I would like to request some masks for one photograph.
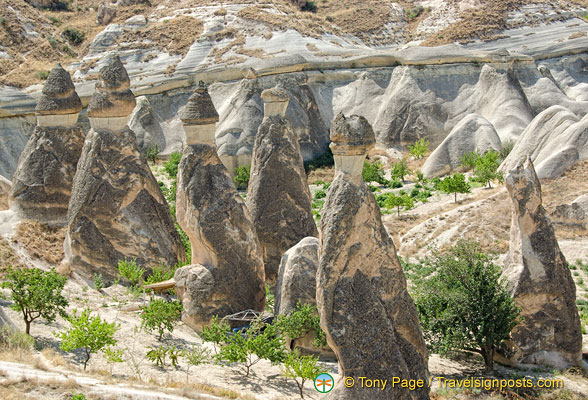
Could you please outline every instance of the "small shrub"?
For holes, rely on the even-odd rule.
[[[322,189],[320,189],[315,192],[314,197],[316,199],[321,199],[326,198],[326,191]]]
[[[326,21],[331,23],[334,22],[334,18],[331,16],[327,16],[325,19]]]
[[[142,327],[144,327],[147,332],[158,331],[158,340],[162,340],[165,330],[167,330],[172,333],[176,324],[181,319],[182,305],[177,301],[168,302],[162,299],[154,299],[156,300],[151,300],[148,306],[142,308],[141,318],[142,320]]]
[[[14,329],[7,325],[3,325],[0,329],[0,347],[4,348],[8,350],[15,350],[19,349],[26,350],[31,350],[34,345],[34,339],[29,335],[18,330]]]
[[[54,25],[58,27],[59,26],[62,24],[62,21],[59,19],[53,16],[49,16],[48,18],[51,22]]]
[[[139,282],[142,278],[145,272],[145,269],[137,265],[135,258],[131,259],[119,260],[118,265],[118,269],[120,277],[127,279],[133,287],[138,286]]]
[[[113,338],[115,333],[119,328],[118,324],[105,322],[98,316],[91,317],[90,313],[90,309],[86,307],[78,317],[75,309],[73,315],[67,318],[71,326],[67,331],[55,334],[62,340],[61,349],[68,352],[80,348],[84,351],[85,355],[84,366],[84,371],[92,354],[102,350],[110,346],[116,345],[117,341]]]
[[[82,393],[78,393],[74,392],[72,394],[71,400],[86,400],[86,396]]]
[[[168,280],[173,278],[175,274],[176,270],[180,268],[180,264],[172,266],[156,266],[152,268],[152,272],[144,281],[145,284],[151,284]]]
[[[387,208],[392,208],[397,207],[397,215],[400,216],[400,208],[403,207],[406,211],[414,207],[414,202],[412,198],[402,191],[400,191],[398,195],[390,193],[386,200],[384,206]]]
[[[200,336],[204,341],[213,343],[215,352],[217,355],[219,349],[223,344],[227,343],[228,339],[232,332],[230,326],[226,321],[222,320],[219,321],[216,315],[212,320],[210,326],[205,326],[202,328],[202,332]],[[266,291],[270,289],[267,287]]]
[[[393,189],[398,188],[399,188],[403,187],[403,183],[398,180],[393,180],[389,182],[389,187]]]
[[[177,178],[178,168],[179,162],[181,161],[182,155],[182,154],[178,152],[174,152],[170,154],[169,160],[164,163],[163,165],[164,169],[169,176],[169,177],[173,179]]]
[[[454,202],[457,203],[457,193],[470,193],[471,189],[470,183],[466,182],[465,175],[461,173],[457,173],[453,175],[445,177],[441,182],[439,186],[440,190],[448,194],[454,193]]]
[[[301,6],[301,11],[306,11],[315,13],[317,11],[317,7],[315,2],[313,1],[307,1],[305,5],[302,8]]]
[[[48,71],[39,71],[38,73],[39,79],[44,80],[46,80],[48,77],[50,72]]]
[[[505,160],[515,146],[515,141],[511,140],[507,140],[502,144],[502,148],[499,153],[499,158],[501,162]]]
[[[173,367],[177,369],[179,367],[178,363],[178,359],[182,352],[178,347],[174,345],[167,346],[149,347],[151,349],[146,354],[146,358],[156,364],[156,366],[163,368],[165,364],[166,357],[169,356]]]
[[[417,18],[417,17],[421,15],[424,10],[424,7],[422,6],[418,6],[416,7],[411,9],[407,9],[406,12],[406,17],[408,21],[411,21]]]
[[[84,33],[75,28],[68,27],[64,29],[63,34],[67,41],[73,45],[76,46],[84,42],[85,37]]]
[[[58,49],[59,47],[59,42],[52,36],[51,36],[47,39],[49,43],[53,48]]]
[[[4,17],[0,17],[0,25],[4,27],[7,25],[7,19]]]
[[[304,162],[304,167],[307,174],[311,171],[321,168],[326,167],[332,167],[334,164],[334,158],[331,149],[327,147],[327,150],[321,155],[310,161]]]
[[[41,316],[50,323],[56,319],[57,313],[65,317],[65,312],[68,302],[62,294],[67,278],[59,274],[53,269],[49,271],[44,271],[37,268],[29,269],[16,269],[8,268],[5,280],[0,287],[10,289],[11,293],[11,298],[14,303],[11,308],[16,311],[22,312],[26,334],[30,334],[30,323]]]
[[[93,281],[94,289],[98,291],[99,291],[104,288],[104,283],[103,279],[102,274],[98,273],[94,273],[93,276]]]
[[[189,370],[192,366],[196,366],[210,362],[210,354],[209,350],[201,346],[192,346],[194,347],[184,349],[180,355],[185,359],[187,363],[186,374],[186,380],[188,382]]]
[[[238,190],[246,190],[250,179],[250,166],[241,166],[234,169],[234,181],[235,185]]]
[[[316,306],[308,304],[303,306],[300,302],[298,302],[295,310],[288,315],[281,315],[275,323],[281,333],[285,335],[292,340],[300,338],[304,336],[309,332],[313,332],[314,334],[313,346],[319,348],[323,347],[327,345],[325,333],[322,330],[320,326],[320,320]]]
[[[384,172],[382,164],[378,161],[372,162],[366,160],[363,166],[362,175],[363,181],[367,183],[370,182],[376,182],[380,184],[386,184],[387,180],[384,177]]]
[[[305,356],[301,356],[298,351],[294,351],[287,354],[282,370],[283,377],[294,379],[298,387],[301,398],[304,398],[303,391],[304,385],[306,381],[315,379],[319,375],[328,371],[318,364],[319,358],[311,355]]]
[[[272,290],[271,289],[269,284],[266,284],[265,289],[265,311],[271,312],[272,313],[274,312],[275,300],[275,296]]]
[[[153,163],[155,163],[160,152],[157,144],[153,144],[153,145],[148,147],[145,152],[146,158]]]
[[[422,138],[418,140],[412,145],[413,146],[409,145],[409,154],[415,158],[416,159],[420,159],[425,156],[428,150],[428,145],[429,147],[430,143],[426,138]]]
[[[413,172],[408,168],[407,160],[403,159],[399,161],[394,163],[393,163],[391,171],[391,176],[396,179],[398,179],[404,183],[405,181],[405,177]]]

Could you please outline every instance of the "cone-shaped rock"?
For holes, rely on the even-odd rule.
[[[126,125],[126,119],[134,107],[135,101],[129,86],[128,76],[118,57],[112,57],[100,72],[100,81],[97,85],[88,110],[92,127],[85,141],[74,182],[68,214],[68,231],[65,242],[66,266],[88,276],[101,272],[106,278],[114,278],[117,274],[117,264],[119,260],[136,258],[137,263],[149,267],[156,265],[173,265],[185,258],[185,253],[165,199],[144,157],[138,149],[135,135]]]
[[[357,400],[366,399],[429,399],[427,360],[428,356],[415,306],[407,291],[406,280],[396,254],[394,243],[382,223],[379,208],[372,193],[362,180],[361,173],[366,151],[375,144],[374,132],[365,118],[355,115],[346,118],[340,113],[335,120],[331,129],[331,146],[335,159],[336,176],[328,192],[321,221],[321,243],[319,267],[317,274],[317,301],[322,327],[326,334],[329,345],[338,357],[340,378],[327,398]],[[384,390],[369,390],[358,385],[359,377],[376,377],[389,380]],[[413,390],[391,385],[392,378],[424,380],[424,387]],[[344,377],[354,377],[356,384],[353,388],[345,388]]]
[[[82,105],[69,74],[58,63],[50,73],[46,81],[36,108],[37,118],[37,125],[20,156],[16,172],[13,177],[13,184],[11,192],[11,208],[22,217],[50,224],[65,224],[74,176],[83,145],[85,135],[82,128],[76,125]]]
[[[190,239],[192,254],[192,265],[180,268],[175,274],[176,290],[184,306],[183,321],[199,332],[215,315],[221,317],[248,309],[263,311],[265,299],[265,284],[263,264],[259,244],[250,215],[243,200],[235,188],[229,172],[219,159],[214,141],[215,126],[218,116],[206,89],[202,83],[189,101],[181,117],[186,131],[186,144],[178,171],[176,214],[178,222]]]
[[[522,322],[511,331],[512,342],[500,352],[513,364],[540,364],[558,368],[580,363],[582,355],[582,336],[579,316],[576,304],[576,288],[566,261],[559,247],[552,225],[543,208],[540,183],[531,160],[527,159],[524,165],[520,163],[506,176],[505,183],[513,202],[512,222],[510,237],[510,247],[503,274],[510,284],[512,294],[516,305],[521,308]]]
[[[251,213],[257,234],[262,247],[267,282],[275,283],[282,255],[289,249],[305,237],[319,235],[312,215],[311,198],[298,140],[288,119],[284,116],[288,102],[288,96],[283,89],[277,87],[263,91],[261,96],[265,103],[265,116],[258,130],[255,140],[247,199],[247,206]]]

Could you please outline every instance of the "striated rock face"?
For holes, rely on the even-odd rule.
[[[113,6],[106,3],[101,3],[98,8],[96,16],[96,25],[107,25],[113,20],[116,15],[117,8]]]
[[[218,116],[206,89],[202,83],[189,101],[181,117],[186,131],[186,144],[178,169],[176,212],[178,222],[190,239],[192,254],[192,265],[181,268],[175,274],[176,290],[184,306],[183,321],[198,332],[215,316],[221,317],[248,309],[262,311],[265,303],[265,277],[260,247],[250,215],[243,200],[235,188],[231,176],[219,158],[214,143],[214,129]]]
[[[366,119],[355,115],[347,118],[340,114],[334,122],[331,136],[336,165],[336,176],[328,192],[321,221],[321,243],[319,268],[317,274],[317,302],[321,320],[321,326],[326,333],[329,346],[334,350],[339,362],[339,372],[342,377],[328,397],[334,399],[429,399],[429,386],[412,391],[405,388],[386,386],[385,390],[368,390],[357,385],[352,388],[345,388],[343,377],[353,377],[357,383],[359,377],[376,376],[391,382],[392,376],[404,379],[422,379],[426,382],[428,377],[427,362],[428,357],[415,306],[407,291],[406,280],[397,257],[394,244],[382,223],[379,208],[372,193],[362,180],[360,167],[365,157],[365,151],[374,145],[374,132]]]
[[[91,101],[88,112],[92,128],[86,139],[74,181],[68,213],[68,230],[64,247],[67,266],[87,276],[98,272],[109,278],[116,277],[118,261],[127,258],[136,258],[138,263],[148,267],[161,264],[172,265],[185,258],[184,250],[173,223],[166,201],[144,157],[138,149],[135,135],[125,124],[134,103],[127,76],[118,57],[112,57],[100,73],[101,81],[97,86],[97,91]]]
[[[513,215],[511,229],[511,243],[503,274],[510,284],[513,297],[517,306],[521,308],[521,316],[525,319],[511,332],[512,342],[502,353],[513,364],[540,364],[558,368],[580,363],[582,355],[582,337],[578,312],[575,302],[576,298],[576,288],[566,261],[559,248],[550,220],[546,215],[542,203],[540,182],[535,172],[532,162],[528,159],[524,165],[520,164],[507,175],[505,182],[513,201]]]
[[[11,188],[11,182],[7,179],[4,177],[0,175],[0,211],[7,210],[9,207],[9,195]]]
[[[586,115],[581,119],[574,113],[562,106],[551,106],[536,116],[522,133],[515,146],[499,168],[502,172],[507,172],[514,168],[520,162],[525,160],[528,154],[536,167],[536,172],[540,179],[559,177],[578,160],[588,159],[588,116]]]
[[[83,145],[85,135],[83,129],[76,124],[82,105],[68,72],[57,64],[50,73],[46,81],[40,98],[36,107],[37,125],[20,156],[18,165],[14,175],[11,193],[11,208],[21,217],[52,224],[65,224],[74,176]]]
[[[311,211],[311,197],[298,141],[287,118],[283,116],[288,103],[287,97],[280,102],[275,102],[265,109],[275,113],[265,117],[259,128],[255,142],[247,200],[247,206],[251,213],[257,234],[261,245],[265,267],[266,280],[274,284],[283,253],[307,236],[319,236]],[[261,94],[266,99],[274,99],[274,96]]]
[[[423,175],[428,178],[445,175],[458,168],[461,164],[461,159],[465,153],[475,151],[484,152],[492,149],[497,150],[501,149],[501,141],[497,133],[492,124],[483,117],[477,114],[470,114],[457,124],[449,134],[427,159],[422,168]]]
[[[575,199],[571,204],[562,204],[557,206],[555,211],[550,216],[552,223],[574,228],[586,229],[588,221],[588,194],[584,194]]]
[[[318,268],[318,260],[320,244],[319,239],[312,237],[308,237],[303,239],[293,247],[284,253],[280,265],[276,286],[274,310],[276,315],[286,315],[295,310],[299,301],[302,305],[309,304],[316,305],[316,272]]]

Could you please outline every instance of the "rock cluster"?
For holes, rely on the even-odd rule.
[[[82,104],[77,94],[69,73],[57,64],[49,74],[36,107],[37,125],[20,156],[18,165],[14,175],[11,193],[11,208],[21,217],[52,224],[65,224],[74,176],[83,145],[85,135],[83,129],[76,125],[79,113],[82,109]]]
[[[344,377],[352,377],[357,383],[359,377],[377,376],[390,382],[393,376],[402,379],[422,379],[426,382],[428,375],[427,363],[428,357],[415,306],[408,293],[406,281],[396,254],[394,243],[382,223],[379,208],[372,193],[362,180],[361,171],[366,152],[375,144],[374,132],[365,118],[354,115],[349,118],[340,113],[334,121],[331,133],[331,146],[335,159],[336,175],[327,195],[321,222],[321,242],[319,268],[317,274],[317,302],[321,320],[321,326],[326,333],[328,343],[338,357],[340,379],[328,397],[334,399],[429,399],[429,390],[427,386],[411,391],[407,388],[386,386],[385,390],[367,390],[357,385],[352,388],[345,388]]]
[[[256,235],[252,220],[243,200],[235,188],[231,176],[218,156],[214,140],[215,127],[218,116],[207,90],[202,82],[189,101],[181,117],[186,133],[186,142],[178,171],[176,210],[177,221],[190,239],[192,254],[191,265],[178,269],[175,274],[176,290],[183,303],[183,321],[198,332],[215,316],[221,317],[248,309],[262,311],[265,303],[265,277],[259,242]]]
[[[521,315],[524,319],[511,333],[512,341],[501,353],[513,364],[540,364],[562,369],[572,364],[580,364],[582,356],[582,336],[578,311],[576,305],[576,288],[566,261],[558,245],[552,225],[542,205],[541,186],[532,162],[529,158],[524,164],[520,163],[506,176],[505,183],[513,202],[513,207],[510,246],[503,274],[510,284],[511,292],[517,306],[521,308]]]
[[[111,279],[117,275],[117,261],[129,258],[136,258],[138,264],[148,267],[156,265],[173,265],[185,258],[185,253],[165,199],[144,157],[137,147],[135,135],[126,125],[126,121],[135,104],[133,93],[129,89],[130,83],[126,70],[117,56],[112,56],[100,71],[96,90],[88,107],[91,129],[86,138],[74,182],[68,214],[68,230],[64,246],[67,267],[89,276],[98,272]]]
[[[261,96],[264,101],[264,118],[256,135],[247,198],[247,206],[251,213],[255,227],[262,249],[265,268],[266,280],[271,283],[275,283],[280,262],[283,254],[302,239],[309,236],[319,236],[311,211],[311,197],[298,141],[285,114],[289,99],[287,93],[278,86],[264,91]]]

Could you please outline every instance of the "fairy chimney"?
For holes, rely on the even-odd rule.
[[[83,129],[77,125],[78,116],[83,107],[69,74],[60,64],[56,64],[45,82],[41,96],[36,106],[37,126],[20,156],[11,191],[11,208],[22,217],[45,223],[60,225],[66,223],[67,209],[70,198],[73,180],[85,137]]]
[[[215,145],[215,132],[216,124],[219,120],[219,116],[215,108],[206,86],[203,81],[199,81],[199,85],[194,94],[190,97],[186,106],[180,117],[183,124],[186,137],[185,145],[200,144]]]

